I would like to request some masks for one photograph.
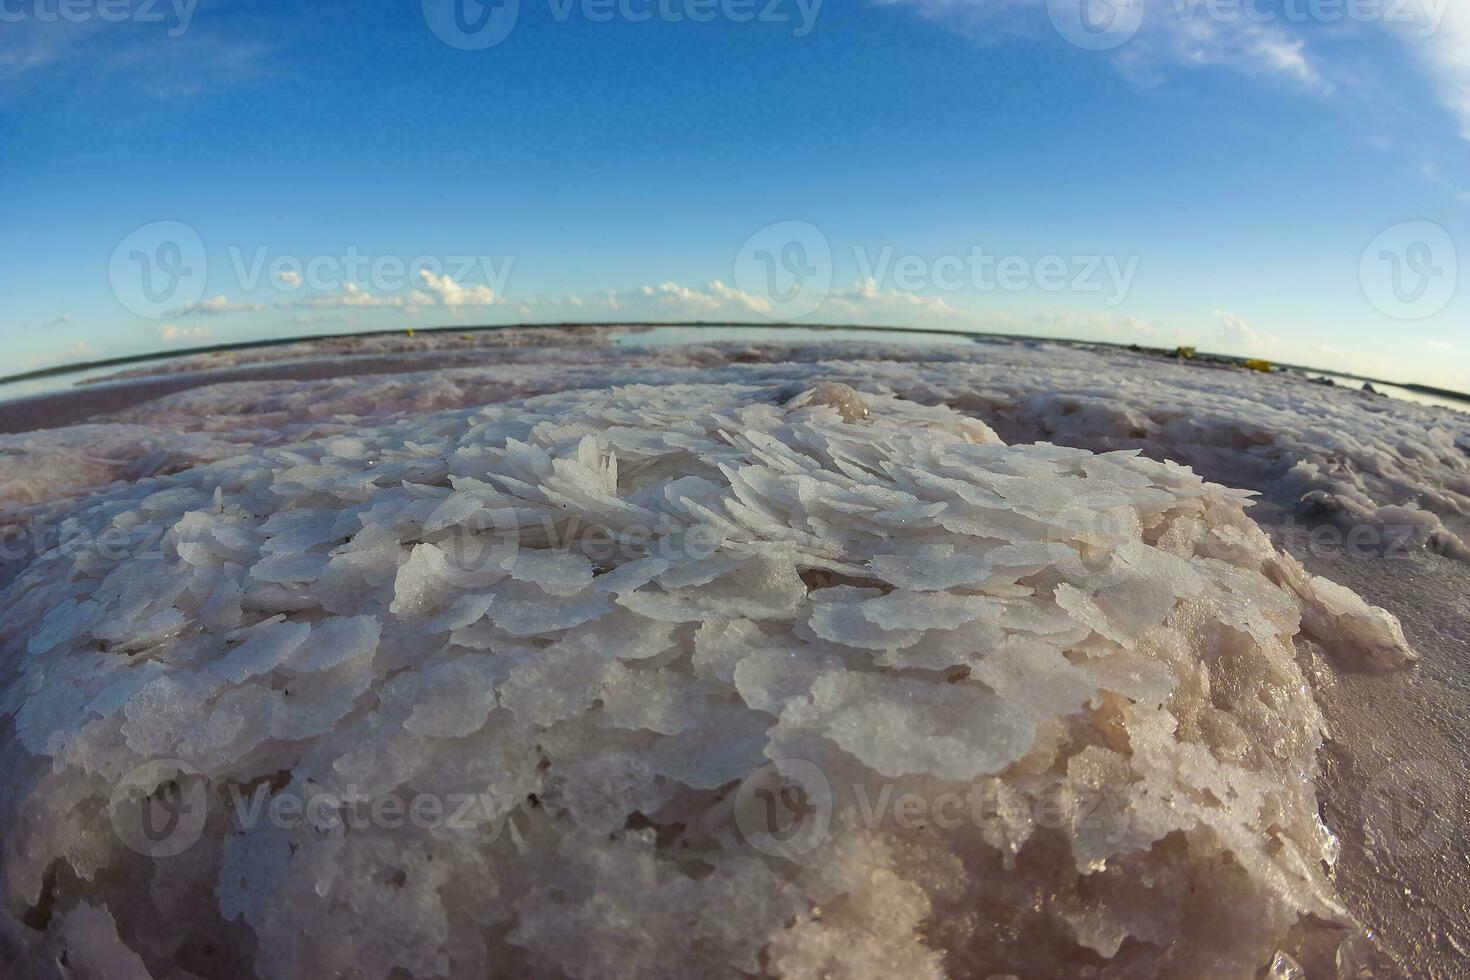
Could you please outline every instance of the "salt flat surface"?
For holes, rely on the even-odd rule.
[[[1407,579],[1462,574],[1470,499],[1470,417],[1296,381],[1032,343],[928,347],[819,343],[678,346],[651,351],[520,345],[494,364],[393,376],[207,385],[69,428],[0,437],[0,506],[9,548],[0,582],[0,886],[0,945],[28,976],[55,976],[56,957],[157,976],[457,975],[1152,976],[1360,976],[1360,968],[1448,976],[1466,925],[1463,890],[1427,887],[1464,846],[1436,853],[1358,803],[1385,795],[1395,817],[1406,791],[1377,779],[1405,736],[1359,718],[1375,696],[1411,712],[1463,711],[1444,660],[1464,655],[1464,603],[1452,591],[1426,616]],[[470,800],[466,821],[332,821],[353,799]],[[125,832],[159,801],[205,803],[163,842]],[[1359,531],[1348,559],[1282,531],[1304,527]],[[1434,897],[1435,915],[1405,913],[1384,875]],[[327,801],[293,826],[248,805]],[[1258,491],[1275,517],[1263,526],[1246,514],[1253,496]]]

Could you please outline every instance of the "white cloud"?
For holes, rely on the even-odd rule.
[[[1402,8],[1412,19],[1397,21],[1392,25],[1408,46],[1420,69],[1435,87],[1442,104],[1456,117],[1462,138],[1470,141],[1470,5],[1461,0],[1404,0]]]
[[[293,287],[300,286],[304,281],[302,275],[298,272],[288,269],[284,269],[276,273],[275,277],[277,281],[287,286]]]
[[[1332,371],[1380,375],[1386,370],[1383,363],[1370,357],[1360,348],[1350,352],[1323,343],[1290,339],[1256,327],[1238,314],[1218,310],[1214,313],[1218,324],[1213,332],[1195,331],[1189,343],[1209,352],[1262,359],[1280,364],[1292,364]]]
[[[898,290],[879,290],[874,279],[868,278],[847,289],[834,291],[827,299],[827,307],[851,313],[877,312],[886,311],[898,315],[917,313],[933,317],[949,317],[963,315],[960,311],[949,305],[944,299],[915,292]]]
[[[767,322],[774,307],[767,298],[740,290],[717,278],[702,286],[689,286],[671,281],[591,295],[580,294],[525,300],[515,306],[518,315],[543,319],[594,320],[601,318],[623,321],[646,319],[656,322],[700,321]],[[897,290],[880,290],[871,280],[829,292],[820,310],[794,323],[833,321],[919,327],[962,317],[974,317],[951,306],[942,298]]]
[[[161,338],[166,341],[173,342],[190,339],[201,339],[210,336],[210,331],[208,327],[201,325],[182,325],[170,323],[159,325],[158,330]]]
[[[1255,78],[1282,80],[1325,96],[1339,87],[1356,90],[1360,63],[1348,46],[1366,33],[1389,33],[1400,38],[1414,67],[1430,82],[1441,104],[1454,116],[1461,136],[1470,141],[1470,3],[1460,0],[1385,0],[1377,5],[1295,6],[1296,11],[1320,10],[1318,22],[1304,21],[1300,13],[1286,17],[1284,8],[1258,4],[1215,4],[1202,0],[1088,0],[1120,9],[1132,1],[1143,5],[1143,19],[1137,34],[1108,53],[1121,70],[1142,81],[1158,81],[1172,68],[1221,67]],[[1048,14],[1048,0],[872,0],[876,5],[903,7],[948,28],[985,42],[1004,36],[1057,37]],[[1234,12],[1225,17],[1211,14],[1221,10]],[[1276,14],[1267,19],[1259,11]]]
[[[426,289],[415,289],[403,294],[385,294],[370,292],[354,283],[345,283],[340,291],[316,295],[277,304],[276,309],[354,309],[358,310],[379,309],[407,312],[438,306],[453,311],[496,305],[500,300],[489,286],[474,284],[460,284],[448,276],[440,276],[422,269],[420,277]]]
[[[1213,337],[1211,345],[1221,353],[1265,358],[1279,357],[1282,349],[1280,340],[1274,335],[1254,328],[1242,317],[1231,312],[1216,310],[1214,315],[1221,323]]]
[[[98,22],[94,20],[75,23],[62,19],[47,25],[32,16],[15,23],[6,23],[4,30],[0,30],[0,82],[11,83],[26,75],[43,70],[73,57],[87,40],[96,33]]]
[[[214,297],[202,299],[191,307],[181,308],[169,311],[166,315],[171,318],[180,318],[201,315],[216,316],[247,312],[258,312],[265,308],[261,304],[235,303],[222,294]]]
[[[74,81],[89,89],[101,78],[107,87],[164,99],[210,94],[269,74],[269,61],[279,46],[276,42],[244,38],[238,28],[230,31],[192,20],[197,4],[150,3],[150,22],[144,22],[142,4],[123,4],[139,16],[129,25],[112,24],[97,15],[75,19],[63,14],[49,17],[25,16],[0,25],[0,102],[23,98],[29,82],[53,92]],[[4,5],[9,13],[39,10],[44,4],[11,2]]]
[[[1101,8],[1105,5],[1119,11],[1135,2],[1144,8],[1139,32],[1110,52],[1116,63],[1128,74],[1142,81],[1157,81],[1168,67],[1221,67],[1252,76],[1281,79],[1323,94],[1333,89],[1307,51],[1304,39],[1294,36],[1289,24],[1256,20],[1244,13],[1228,18],[1213,18],[1201,0],[1093,0]],[[1002,35],[1060,38],[1050,19],[1047,0],[873,0],[880,6],[901,6],[950,29],[986,42]]]
[[[1425,342],[1427,347],[1438,352],[1445,353],[1453,352],[1455,348],[1453,344],[1449,342],[1434,340]]]
[[[1421,168],[1421,175],[1432,183],[1440,187],[1461,203],[1470,204],[1470,190],[1442,175],[1433,163],[1426,163]]]
[[[416,289],[405,296],[395,295],[381,295],[365,291],[353,283],[345,283],[341,291],[315,296],[302,300],[279,304],[283,308],[336,309],[371,309],[378,308],[404,310],[434,305],[432,297]]]
[[[438,296],[440,304],[451,309],[458,309],[466,307],[484,307],[494,305],[496,301],[495,293],[489,286],[473,284],[467,286],[457,283],[447,275],[439,276],[426,269],[420,269],[420,278],[426,289]]]
[[[1229,20],[1210,19],[1200,4],[1173,0],[1151,0],[1143,28],[1137,38],[1119,49],[1120,63],[1139,72],[1152,72],[1156,65],[1177,64],[1186,67],[1221,67],[1252,77],[1285,80],[1308,90],[1326,94],[1333,89],[1307,52],[1305,39],[1293,35],[1289,27],[1273,23],[1256,23],[1244,16]]]
[[[1153,323],[1138,317],[1127,316],[1048,314],[1021,319],[1005,317],[986,324],[981,328],[992,332],[1042,336],[1063,339],[1121,344],[1135,344],[1152,347],[1172,348],[1193,343],[1192,335],[1181,328]]]
[[[733,310],[742,314],[767,312],[771,309],[769,301],[727,285],[717,278],[702,288],[691,288],[672,282],[665,282],[655,286],[644,285],[635,293],[624,297],[624,301],[644,298],[659,307],[696,317],[715,312]]]

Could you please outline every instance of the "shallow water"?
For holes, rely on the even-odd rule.
[[[1389,397],[1418,404],[1450,409],[1461,413],[1470,413],[1470,395],[1463,399],[1448,398],[1417,391],[1397,385],[1381,382],[1372,382],[1374,389],[1380,393]],[[1325,378],[1350,389],[1361,389],[1364,384],[1362,380],[1327,372],[1309,371],[1306,376],[1312,378]]]

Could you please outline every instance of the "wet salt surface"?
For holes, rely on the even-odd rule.
[[[1312,678],[1332,735],[1322,755],[1321,795],[1325,820],[1344,845],[1336,880],[1346,901],[1376,933],[1400,976],[1446,978],[1462,975],[1470,950],[1470,750],[1465,739],[1470,719],[1470,566],[1434,554],[1412,553],[1387,559],[1341,549],[1293,548],[1312,571],[1352,588],[1368,600],[1391,610],[1402,620],[1408,639],[1423,659],[1414,672],[1391,684],[1360,674],[1323,671]]]
[[[1195,464],[1209,478],[1266,491],[1269,505],[1256,507],[1257,519],[1289,553],[1297,554],[1310,570],[1351,587],[1371,601],[1403,617],[1411,641],[1424,662],[1410,673],[1365,672],[1383,646],[1351,631],[1333,634],[1330,617],[1316,616],[1316,633],[1297,637],[1298,657],[1280,660],[1268,651],[1271,630],[1285,627],[1263,623],[1253,628],[1259,662],[1290,673],[1294,659],[1305,658],[1307,678],[1321,707],[1331,739],[1319,755],[1318,801],[1306,800],[1313,811],[1319,804],[1327,824],[1342,841],[1343,855],[1338,863],[1335,890],[1355,917],[1376,931],[1381,951],[1396,967],[1379,964],[1379,975],[1400,971],[1413,976],[1455,976],[1458,961],[1454,951],[1465,943],[1467,916],[1463,834],[1465,754],[1458,748],[1457,733],[1465,729],[1465,564],[1453,556],[1466,511],[1463,420],[1430,410],[1319,388],[1295,380],[1256,377],[1234,372],[1142,365],[1121,355],[1099,354],[1035,345],[964,345],[964,350],[815,343],[799,346],[741,345],[725,348],[677,348],[643,353],[604,352],[570,357],[566,351],[521,353],[519,362],[502,368],[461,368],[408,378],[332,379],[291,385],[268,381],[230,384],[180,394],[125,410],[106,424],[0,446],[0,498],[20,503],[43,502],[59,494],[84,492],[118,477],[134,480],[159,472],[161,475],[210,459],[222,459],[263,445],[283,445],[304,438],[326,439],[332,459],[350,461],[368,445],[355,445],[368,423],[377,424],[423,411],[494,402],[573,387],[591,391],[607,385],[645,381],[665,387],[675,381],[746,385],[746,399],[772,407],[787,403],[809,406],[791,409],[799,412],[830,410],[835,416],[821,425],[851,425],[864,417],[851,409],[851,401],[821,394],[822,386],[844,381],[870,406],[881,389],[902,396],[901,404],[944,404],[988,423],[1011,443],[1027,443],[1043,438],[1096,451],[1142,447],[1149,454]],[[1272,949],[1254,950],[1248,936],[1269,937],[1282,912],[1270,911],[1284,894],[1297,906],[1313,891],[1300,885],[1282,885],[1279,871],[1266,873],[1266,864],[1247,872],[1253,891],[1219,892],[1230,874],[1202,868],[1209,847],[1196,838],[1178,854],[1155,849],[1143,861],[1115,856],[1106,878],[1092,879],[1103,890],[1070,907],[1060,896],[1057,876],[1067,860],[1056,862],[1055,840],[1044,833],[1036,836],[1014,873],[985,855],[1006,853],[1006,835],[1015,831],[992,825],[980,840],[879,835],[878,840],[861,833],[839,836],[858,851],[825,854],[829,874],[894,875],[893,887],[864,892],[826,892],[840,911],[830,914],[825,927],[802,927],[782,934],[786,938],[771,940],[779,931],[774,924],[749,924],[750,933],[738,942],[730,938],[717,947],[740,960],[734,951],[741,943],[775,942],[771,949],[781,951],[780,962],[788,974],[829,971],[839,966],[857,976],[858,966],[877,969],[878,959],[835,960],[849,946],[861,958],[877,936],[880,949],[915,958],[885,964],[890,973],[895,969],[922,975],[927,969],[965,975],[982,963],[993,973],[1024,972],[1029,964],[1006,951],[1000,938],[966,931],[946,933],[943,938],[950,948],[983,954],[979,960],[952,953],[947,960],[935,960],[911,942],[904,930],[935,931],[924,925],[939,909],[952,919],[961,910],[1001,900],[994,913],[1003,917],[1027,901],[1021,897],[1027,887],[1052,889],[1055,918],[1017,924],[1030,943],[1056,959],[1047,968],[1052,976],[1083,972],[1088,965],[1098,966],[1111,957],[1124,976],[1150,975],[1161,968],[1166,975],[1179,975],[1180,962],[1169,963],[1149,952],[1155,942],[1166,937],[1186,950],[1178,955],[1196,957],[1193,975],[1251,975],[1258,964],[1238,962],[1233,967],[1227,953],[1214,947],[1215,939],[1192,932],[1187,921],[1174,921],[1163,937],[1141,918],[1157,914],[1157,900],[1128,893],[1129,882],[1162,875],[1201,874],[1194,880],[1244,917],[1232,937],[1239,955],[1271,957]],[[847,569],[834,579],[802,583],[814,602],[807,614],[811,634],[795,631],[795,643],[836,645],[826,651],[828,669],[846,662],[846,674],[814,678],[778,658],[758,657],[753,662],[738,657],[751,638],[731,640],[735,653],[705,655],[713,680],[734,685],[735,704],[743,703],[754,716],[768,715],[776,704],[789,706],[792,698],[810,698],[812,704],[792,715],[793,731],[805,732],[801,746],[806,756],[827,754],[826,770],[845,773],[858,760],[860,772],[912,779],[910,767],[951,780],[971,776],[969,766],[1003,764],[1009,736],[1001,729],[974,728],[977,718],[1005,718],[999,707],[966,707],[965,697],[979,698],[987,692],[1002,691],[1003,703],[1017,704],[1015,691],[1007,693],[1005,673],[997,674],[998,665],[966,660],[963,651],[925,639],[919,659],[902,651],[915,649],[910,633],[926,632],[926,623],[944,633],[941,623],[974,632],[963,611],[949,603],[944,608],[910,602],[898,606],[880,595],[863,595],[865,570]],[[533,692],[572,691],[574,680],[605,691],[601,712],[614,730],[630,725],[636,731],[650,724],[663,740],[674,739],[689,728],[699,714],[681,716],[677,704],[691,693],[675,678],[686,667],[662,660],[678,647],[679,621],[666,622],[676,609],[689,616],[687,603],[731,600],[736,595],[768,596],[745,608],[738,620],[757,612],[754,621],[772,624],[768,619],[777,592],[761,591],[780,581],[774,569],[763,569],[754,579],[740,579],[736,567],[698,566],[667,580],[695,593],[714,589],[710,599],[631,599],[625,605],[618,595],[618,606],[671,627],[673,645],[654,657],[662,681],[675,686],[669,690],[638,687],[653,681],[640,673],[644,653],[610,676],[590,675],[572,662],[539,664],[525,682],[491,674],[477,685],[496,692],[483,703],[458,703],[448,693],[476,688],[473,663],[450,662],[392,697],[405,706],[408,714],[400,723],[419,736],[469,738],[487,724],[512,723],[512,730],[527,717],[556,726],[577,716],[561,716],[568,704],[544,699],[525,700]],[[1217,701],[1198,735],[1217,763],[1245,750],[1248,767],[1261,766],[1265,759],[1251,759],[1250,752],[1275,746],[1271,752],[1286,752],[1299,773],[1311,770],[1310,754],[1284,744],[1310,746],[1312,702],[1292,700],[1285,689],[1270,684],[1271,700],[1284,697],[1277,720],[1269,723],[1251,714],[1252,700],[1235,701],[1246,678],[1230,662],[1210,666]],[[652,752],[634,771],[654,773],[627,780],[609,811],[606,802],[590,807],[589,799],[606,800],[606,789],[584,799],[561,788],[551,808],[574,824],[604,830],[616,826],[619,806],[631,806],[647,816],[659,807],[675,806],[680,822],[703,805],[687,796],[669,800],[653,788],[670,779],[699,793],[698,787],[708,780],[685,767],[670,774],[660,768],[674,764],[664,742],[632,742],[621,749],[635,757]],[[551,595],[556,612],[538,600],[528,604],[528,594],[518,586],[508,593],[511,604],[502,623],[491,604],[486,650],[497,651],[495,630],[507,631],[506,643],[535,629],[576,630],[580,621],[596,624],[599,602],[562,593],[566,589],[586,587],[571,569],[535,571],[533,593]],[[279,607],[295,620],[301,620],[302,586],[297,583],[319,581],[321,559],[291,558],[289,543],[272,550],[269,560],[257,561],[249,575],[263,578],[242,610],[268,602],[264,610],[251,609],[250,618]],[[863,567],[885,571],[910,587],[954,587],[941,584],[936,575],[955,574],[954,569],[990,567],[981,556],[953,552],[955,535],[967,532],[948,527],[937,539],[925,542],[921,537],[909,557],[899,555]],[[1341,944],[1340,934],[1319,927],[1335,916],[1325,904],[1289,934],[1277,938],[1294,955],[1318,969],[1352,976],[1352,961],[1372,958],[1371,948]],[[224,696],[229,711],[215,711],[215,718],[262,717],[248,713],[267,709],[259,702],[261,679],[283,670],[293,655],[284,645],[285,635],[255,644],[239,666],[230,666],[223,676],[247,685]],[[116,902],[109,903],[113,915],[83,904],[61,918],[45,944],[72,943],[76,950],[108,948],[109,937],[147,934],[148,922],[121,913]],[[425,574],[435,581],[431,554],[416,549],[393,559],[380,552],[379,562],[402,562],[392,588],[410,591],[393,601],[400,607],[382,616],[385,624],[419,613],[413,605],[429,599],[427,611],[448,625],[469,618],[469,629],[485,611],[453,604],[458,611],[435,612],[433,606],[448,599],[414,584]],[[1395,534],[1409,545],[1407,557],[1387,558],[1330,544],[1308,547],[1301,543],[1300,529],[1330,519],[1371,530],[1378,545]],[[969,719],[953,731],[929,731],[920,741],[912,739],[913,722],[883,707],[933,695],[926,685],[933,671],[941,673],[946,688],[952,688],[947,670],[969,671],[955,676],[961,686],[951,706],[944,696],[928,711],[941,721],[956,710],[958,719]],[[1126,651],[1137,639],[1126,631],[1118,634],[1088,603],[1079,603],[1053,581],[1042,587],[1056,588],[1058,607],[1073,622],[1090,623],[1096,638],[1069,650],[1068,656],[1094,657],[1119,644]],[[1129,734],[1121,745],[1115,741],[1119,723],[1091,715],[1098,735],[1081,737],[1068,752],[1089,744],[1089,738],[1101,738],[1094,749],[1119,755],[1120,746],[1156,744],[1145,713],[1120,723]],[[558,860],[569,870],[581,862],[612,862],[602,865],[609,873],[628,874],[638,866],[657,879],[659,844],[635,861],[631,851],[605,854],[590,846],[584,852],[562,853]],[[405,876],[405,881],[417,882],[419,866],[412,857],[384,864],[381,856],[361,865],[367,853],[354,855],[356,845],[298,873],[325,874],[326,868],[379,868],[373,873]],[[136,609],[134,623],[109,643],[174,644],[171,621],[165,610]],[[559,934],[536,925],[542,913],[525,908],[511,944],[523,957],[528,949],[537,955],[557,955]],[[306,691],[308,712],[326,712],[324,718],[344,708],[334,703],[333,688],[350,693],[378,683],[359,674],[327,675],[315,694]],[[1105,783],[1127,785],[1111,756],[1087,755],[1088,764],[1077,766],[1072,779],[1103,779]],[[158,497],[147,512],[156,517],[202,505],[206,513],[209,501],[191,497]],[[558,743],[567,753],[558,765],[608,767],[587,757],[581,743],[565,732]],[[81,751],[106,751],[102,748],[119,727],[105,716],[90,728]],[[1300,807],[1301,777],[1278,772],[1272,792]],[[1116,587],[1091,558],[1073,573],[1094,589]],[[230,767],[280,763],[280,747],[269,742]],[[852,651],[869,651],[858,656],[876,659],[878,667],[897,674],[891,678],[896,687],[871,688],[868,660],[852,660]],[[648,645],[669,642],[661,630],[629,633],[624,651],[646,650]],[[1054,699],[1069,688],[1060,676],[1054,676],[1026,697],[1050,689],[1047,711],[1070,717]],[[958,859],[974,882],[984,882],[992,896],[973,895],[944,863]],[[735,903],[738,895],[769,897],[769,886],[747,876],[740,889],[720,893]],[[1325,594],[1297,595],[1307,622],[1313,622],[1313,602],[1318,609],[1339,608]],[[5,641],[30,647],[38,631],[10,619]],[[581,964],[563,964],[570,974],[609,973],[609,964],[596,962],[596,945]],[[943,746],[945,738],[980,737],[955,755],[927,755],[929,745]],[[347,604],[331,613],[353,622],[371,608],[371,599],[337,600]],[[596,483],[599,463],[567,443],[568,458],[587,471],[584,478]],[[127,737],[127,750],[112,764],[136,760],[139,747],[154,744],[135,729]],[[1253,853],[1247,841],[1252,823],[1237,812],[1232,818],[1248,836],[1234,838],[1238,853],[1232,864]],[[402,936],[408,950],[439,936],[438,926],[414,917],[428,932]],[[1292,846],[1310,855],[1316,839],[1305,824],[1288,834],[1297,842]],[[648,437],[621,447],[623,465],[650,451]],[[1217,515],[1204,523],[1216,535],[1221,527],[1252,528],[1251,522]],[[245,922],[263,936],[285,925],[247,913]],[[152,903],[173,892],[186,893],[190,887],[182,880],[158,883]],[[421,904],[417,883],[405,908],[418,917],[436,908],[433,903]],[[342,894],[355,895],[354,902],[382,901],[372,890],[344,884]],[[579,927],[596,936],[606,926],[593,911],[578,919]],[[1203,772],[1176,759],[1173,779],[1198,780]],[[142,706],[172,704],[171,699],[139,701],[135,719],[151,718],[160,709]],[[344,945],[323,956],[338,956],[330,965],[354,962],[360,951]],[[304,731],[288,714],[268,722],[287,735]],[[326,544],[321,531],[289,530],[288,539]],[[748,848],[727,853],[729,872],[748,866]],[[39,475],[36,465],[44,460],[68,460],[70,469]],[[139,662],[169,667],[180,653],[160,652]],[[1263,591],[1240,626],[1266,615]],[[728,618],[719,606],[696,606],[698,618]],[[324,475],[304,470],[286,482],[288,487],[305,477],[308,488]],[[106,788],[95,776],[70,792],[98,792]],[[922,527],[934,516],[924,511],[898,515]],[[720,593],[721,575],[736,575],[740,585],[732,592]],[[74,868],[99,860],[74,850],[69,860]],[[1214,645],[1199,649],[1199,664],[1220,655]],[[190,622],[221,614],[201,609],[185,617]],[[194,478],[182,471],[178,477],[164,477],[159,487]],[[1186,716],[1184,695],[1176,694],[1172,710]],[[320,736],[319,753],[327,759],[331,738]],[[11,885],[17,880],[13,858],[4,868]],[[891,412],[874,411],[876,422],[855,423],[880,426]],[[1427,774],[1421,786],[1396,774]],[[1127,527],[1104,521],[1108,533],[1123,534]],[[694,679],[700,679],[698,643],[693,654]],[[1040,583],[1048,574],[1036,570],[1022,577]],[[388,643],[393,657],[414,646]],[[1197,627],[1178,626],[1183,635],[1204,636]],[[450,891],[461,896],[470,883],[457,881]],[[1004,785],[1015,785],[1016,772],[1001,773]],[[627,412],[651,395],[631,396]],[[308,596],[331,588],[322,584],[304,589]],[[646,716],[651,697],[660,705],[655,716]],[[430,480],[432,475],[409,473],[409,482]],[[624,571],[637,595],[639,575]],[[642,900],[631,894],[617,899],[626,906]],[[196,591],[218,596],[219,588],[201,585]],[[287,945],[281,956],[308,955]],[[11,785],[28,770],[11,768]],[[1081,838],[1072,837],[1072,854],[1080,854]],[[1221,910],[1213,911],[1215,932],[1220,932]],[[640,895],[664,894],[650,883]],[[1123,478],[1128,470],[1108,471],[1110,480]],[[1184,547],[1182,524],[1172,547]],[[1218,545],[1203,552],[1213,559],[1221,556]],[[1247,548],[1247,554],[1264,554],[1261,543]],[[1139,692],[1120,696],[1138,705]],[[884,733],[891,730],[902,736],[892,743]],[[773,715],[786,725],[785,707]],[[1178,815],[1184,803],[1177,803],[1166,811]],[[329,631],[366,629],[366,623]],[[200,936],[216,927],[197,924]],[[1060,553],[1040,559],[1046,568]],[[441,764],[454,759],[453,750],[442,756]],[[125,487],[114,488],[123,499],[130,493]],[[473,956],[458,946],[453,956]],[[593,506],[590,498],[581,499],[577,507]],[[637,847],[633,836],[619,847]],[[1414,822],[1427,811],[1434,820]],[[889,918],[882,932],[875,919]],[[47,797],[36,788],[36,805]],[[412,438],[418,444],[433,428]],[[1093,514],[1093,503],[1082,509],[1081,514]],[[721,657],[736,657],[721,669]],[[370,596],[372,588],[359,588],[361,596]],[[865,432],[864,444],[872,441],[872,430]],[[172,586],[150,581],[160,591]],[[618,691],[638,692],[630,700]],[[334,670],[350,667],[352,657]],[[754,520],[761,507],[743,519]],[[1419,806],[1425,796],[1434,806]],[[908,428],[922,425],[915,416]],[[1141,812],[1135,803],[1132,813],[1136,819]],[[183,747],[172,744],[169,751],[180,752]],[[452,507],[439,520],[452,518]],[[781,624],[785,606],[773,625]],[[208,864],[201,852],[194,859]],[[269,850],[269,840],[256,842]]]
[[[295,342],[213,354],[162,357],[134,368],[100,367],[60,373],[40,378],[0,384],[0,407],[19,400],[73,392],[79,396],[94,393],[98,387],[155,386],[162,382],[187,379],[190,387],[209,379],[229,381],[239,373],[254,377],[320,377],[341,374],[378,373],[377,359],[393,357],[397,371],[420,357],[447,366],[484,348],[495,349],[506,335],[535,339],[536,327],[466,333],[436,332],[412,338],[397,334],[357,337],[350,335],[314,343]],[[853,341],[927,345],[963,344],[983,340],[983,336],[910,330],[729,326],[714,325],[601,328],[594,332],[612,346],[657,348],[708,342],[728,343]],[[1470,413],[1470,400],[1445,398],[1396,385],[1376,382],[1379,393],[1394,399]],[[1303,377],[1329,379],[1350,390],[1361,389],[1362,379],[1307,369]],[[548,331],[575,331],[579,342],[586,342],[594,330],[575,328],[544,328]],[[1,421],[0,431],[26,431]],[[49,423],[43,416],[35,423],[38,428]]]

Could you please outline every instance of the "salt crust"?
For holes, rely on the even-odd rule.
[[[548,331],[511,331],[496,337],[498,363],[483,366],[308,382],[239,382],[186,391],[97,421],[99,425],[0,437],[0,525],[8,509],[221,457],[233,446],[248,448],[352,431],[361,421],[476,405],[558,391],[630,384],[710,383],[787,384],[796,393],[830,382],[928,404],[944,404],[991,423],[1009,442],[1049,441],[1098,451],[1134,448],[1190,466],[1210,478],[1254,490],[1309,517],[1330,516],[1375,532],[1376,542],[1429,548],[1470,561],[1470,415],[1310,383],[1297,377],[1178,365],[1123,352],[1051,344],[993,341],[937,346],[854,343],[684,345],[657,349],[601,348],[602,332],[580,335],[569,345],[547,344]],[[289,352],[303,357],[313,349],[299,346]]]
[[[1308,932],[1349,921],[1326,876],[1335,844],[1319,820],[1311,778],[1324,727],[1291,642],[1305,629],[1350,663],[1394,668],[1413,659],[1393,618],[1279,554],[1243,510],[1249,494],[1208,484],[1180,465],[1042,444],[1010,447],[974,418],[878,393],[796,386],[664,384],[557,394],[346,430],[115,488],[62,512],[72,531],[115,529],[156,544],[122,557],[85,547],[42,551],[14,568],[0,598],[0,895],[0,950],[23,976],[56,976],[59,956],[80,976],[691,976],[698,975],[1251,977]],[[126,849],[109,824],[109,800],[123,775],[164,757],[205,775],[213,804],[203,838],[180,856],[155,861]],[[270,794],[477,795],[471,826],[373,828],[243,825],[228,798],[264,786]],[[815,765],[831,791],[827,831],[805,850],[752,842],[734,787]],[[873,802],[904,794],[989,800],[973,819],[902,821]],[[914,393],[921,370],[890,364],[882,384]]]

